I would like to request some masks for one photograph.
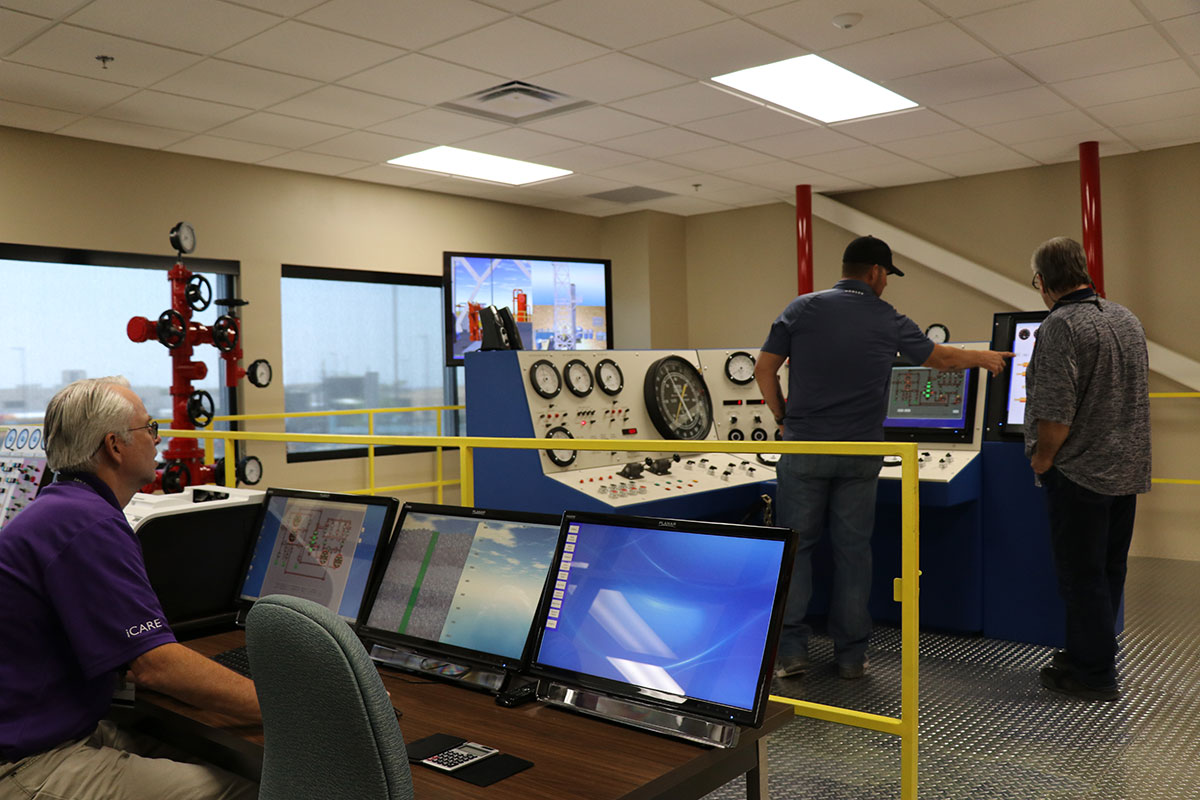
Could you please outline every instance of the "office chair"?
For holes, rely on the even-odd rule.
[[[335,798],[413,800],[413,786],[405,747],[394,710],[377,671],[363,647],[346,623],[326,608],[308,600],[272,594],[257,600],[246,619],[247,650],[264,721],[264,757],[259,800],[328,800]]]

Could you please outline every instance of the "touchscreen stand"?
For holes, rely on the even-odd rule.
[[[546,703],[566,708],[573,711],[710,746],[727,748],[736,746],[740,730],[737,725],[666,710],[624,698],[617,698],[579,688],[551,682],[547,685],[543,699]]]

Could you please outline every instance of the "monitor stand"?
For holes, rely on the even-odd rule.
[[[544,700],[549,704],[569,709],[581,713],[706,745],[724,748],[736,746],[740,730],[737,726],[731,723],[707,719],[659,708],[628,699],[611,697],[603,694],[551,682],[546,685]]]
[[[449,661],[399,647],[386,646],[376,643],[370,648],[370,657],[379,663],[407,671],[466,685],[470,687],[492,692],[500,691],[507,674],[504,670],[483,668],[471,665],[461,665]]]

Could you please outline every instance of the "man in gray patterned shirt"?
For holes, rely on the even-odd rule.
[[[1121,603],[1138,493],[1150,491],[1150,435],[1147,343],[1141,323],[1130,310],[1098,296],[1092,286],[1083,249],[1077,241],[1062,237],[1044,242],[1032,255],[1033,283],[1051,312],[1040,327],[1026,376],[1025,445],[1034,472],[1045,491],[1054,561],[1066,610],[1066,650],[1055,653],[1051,664],[1040,671],[1041,683],[1049,690],[1090,700],[1117,700],[1115,617]]]

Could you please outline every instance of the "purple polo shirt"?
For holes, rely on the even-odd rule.
[[[62,478],[48,487],[0,532],[0,688],[0,759],[12,761],[88,735],[108,712],[117,668],[158,646],[176,641],[146,574],[140,546],[109,487],[94,476],[81,474]]]

